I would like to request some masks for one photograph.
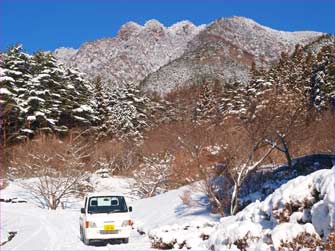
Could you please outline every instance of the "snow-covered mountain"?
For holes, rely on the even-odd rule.
[[[60,62],[69,62],[70,58],[75,55],[78,51],[78,50],[72,48],[68,48],[62,47],[60,48],[55,50],[53,54]]]
[[[250,19],[242,17],[232,17],[219,19],[209,24],[189,43],[186,51],[181,57],[171,62],[163,67],[158,71],[149,75],[142,83],[144,89],[157,92],[163,94],[178,87],[193,83],[201,83],[204,79],[213,78],[217,81],[223,83],[239,81],[245,81],[249,79],[249,72],[253,62],[258,66],[267,67],[278,60],[283,52],[290,54],[293,52],[296,44],[306,45],[319,37],[323,33],[313,32],[287,32],[274,30],[261,25]]]
[[[73,49],[61,48],[55,51],[55,55],[59,60],[67,65],[76,67],[80,70],[87,73],[93,78],[99,75],[106,81],[113,85],[126,83],[131,84],[137,84],[149,74],[157,70],[164,65],[180,56],[185,50],[189,41],[193,39],[205,26],[196,26],[188,21],[182,21],[170,27],[166,27],[156,20],[149,20],[144,26],[131,22],[124,24],[120,29],[117,36],[113,38],[106,38],[83,44],[75,54]]]
[[[99,75],[103,78],[104,82],[111,85],[128,84],[142,85],[145,89],[165,93],[177,86],[183,85],[214,73],[226,81],[248,79],[248,70],[254,61],[257,65],[267,66],[278,59],[282,52],[292,53],[297,42],[304,45],[317,39],[323,33],[315,32],[287,32],[274,30],[261,25],[250,19],[242,17],[232,17],[219,19],[207,25],[196,26],[187,20],[175,24],[170,27],[166,27],[157,20],[150,20],[142,26],[133,22],[127,23],[121,27],[117,35],[112,38],[107,38],[85,43],[77,50],[66,48],[57,49],[54,54],[60,62],[72,67],[76,67],[93,78]]]

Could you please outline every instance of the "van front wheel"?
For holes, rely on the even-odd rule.
[[[81,226],[80,229],[80,240],[83,241],[83,232]]]
[[[86,238],[86,236],[83,230],[83,235],[82,240],[83,238],[83,243],[86,245],[90,245],[90,240]]]

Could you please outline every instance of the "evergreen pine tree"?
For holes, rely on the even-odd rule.
[[[20,128],[22,127],[23,121],[22,115],[23,115],[25,111],[22,105],[24,101],[23,96],[27,89],[26,88],[25,83],[31,79],[30,68],[30,56],[24,53],[21,45],[17,45],[10,48],[7,53],[2,54],[0,85],[0,90],[2,111],[1,118],[2,122],[1,133],[4,146],[5,145],[13,140],[20,135]]]
[[[136,141],[142,139],[142,131],[148,127],[147,122],[147,108],[149,100],[146,96],[142,94],[138,88],[128,85],[124,87],[118,87],[111,92],[110,107],[110,113],[107,120],[106,124],[107,128],[107,132],[112,135],[116,135],[121,138],[125,138],[132,139]]]
[[[313,66],[313,69],[310,80],[310,102],[313,106],[319,110],[327,109],[334,106],[334,88],[333,83],[334,85],[334,50],[333,46],[326,46],[321,49],[322,50],[318,53],[316,61]]]
[[[101,81],[101,77],[99,76],[94,80],[93,85],[93,89],[92,102],[93,102],[96,114],[95,113],[97,123],[96,130],[97,136],[97,140],[108,137],[109,136],[107,132],[108,132],[107,123],[110,112],[110,97],[107,90],[103,85]]]
[[[219,111],[219,102],[218,102],[221,91],[220,85],[221,84],[217,83],[208,82],[201,85],[200,92],[196,105],[196,106],[193,112],[193,120],[199,123],[214,122],[218,119],[219,114],[218,109]]]

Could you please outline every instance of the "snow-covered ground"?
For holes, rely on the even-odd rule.
[[[277,189],[262,202],[257,201],[249,205],[235,216],[230,216],[219,219],[218,215],[212,215],[208,210],[206,197],[199,191],[199,183],[179,188],[151,198],[140,199],[135,196],[132,190],[134,180],[121,177],[103,178],[93,175],[91,180],[96,190],[101,192],[106,191],[126,194],[128,205],[133,206],[132,217],[135,223],[129,244],[110,244],[106,246],[100,245],[87,247],[81,241],[79,235],[79,210],[82,203],[81,199],[71,199],[72,203],[66,203],[66,209],[50,210],[40,208],[24,189],[19,186],[17,181],[10,181],[8,186],[0,192],[0,198],[16,198],[29,201],[26,203],[9,203],[1,202],[1,243],[7,240],[8,232],[18,232],[12,240],[1,246],[1,250],[85,250],[89,249],[116,250],[146,250],[156,248],[190,248],[200,250],[212,249],[217,250],[237,249],[262,250],[278,249],[282,247],[306,247],[319,244],[326,241],[328,234],[333,230],[334,214],[334,173],[335,167],[331,169],[320,170],[306,176],[301,176],[289,181]],[[196,203],[191,207],[184,205],[181,198],[185,191],[192,191],[192,198]]]
[[[8,186],[3,190],[0,191],[0,197],[4,199],[15,198],[19,200],[27,200],[29,203],[7,203],[1,202],[0,215],[1,239],[1,243],[7,240],[8,232],[17,232],[15,237],[4,245],[0,247],[1,250],[68,250],[107,249],[120,250],[124,249],[129,250],[146,250],[151,249],[151,243],[147,234],[140,234],[138,230],[146,232],[163,225],[170,224],[179,224],[190,221],[219,221],[218,216],[210,215],[205,205],[191,208],[184,206],[180,197],[185,190],[194,189],[188,186],[180,188],[152,198],[142,199],[138,199],[131,190],[135,180],[123,177],[103,178],[93,175],[91,181],[94,186],[96,192],[124,193],[126,197],[128,205],[134,206],[132,216],[135,224],[128,244],[109,244],[106,246],[100,245],[87,247],[81,241],[79,235],[79,212],[83,202],[82,199],[71,198],[67,200],[66,209],[49,210],[41,208],[35,199],[23,188],[18,183],[18,181],[10,181]],[[203,201],[204,195],[200,192],[193,194],[195,200]]]
[[[334,176],[335,166],[331,169],[326,169],[320,170],[306,176],[300,176],[284,184],[267,197],[263,202],[257,201],[251,204],[234,216],[230,216],[221,218],[219,223],[214,225],[212,229],[208,229],[208,225],[198,225],[196,230],[193,224],[189,224],[189,228],[171,226],[153,230],[152,237],[159,246],[185,247],[200,250],[206,249],[217,250],[277,250],[285,248],[290,248],[290,250],[296,250],[300,248],[305,248],[305,250],[322,246],[327,241],[328,235],[334,231]]]

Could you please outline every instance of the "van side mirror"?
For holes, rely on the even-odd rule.
[[[132,206],[129,206],[128,210],[129,208],[129,212],[132,212],[133,209]]]
[[[85,208],[81,208],[80,212],[83,214],[85,214]]]

